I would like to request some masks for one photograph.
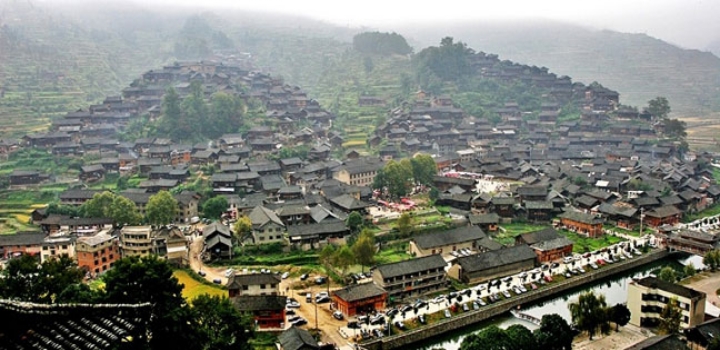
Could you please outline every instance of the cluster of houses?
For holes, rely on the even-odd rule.
[[[298,87],[285,84],[282,80],[263,73],[255,72],[238,65],[226,65],[222,63],[202,61],[178,63],[145,73],[118,96],[107,97],[102,103],[91,106],[86,110],[71,112],[54,121],[47,132],[29,134],[19,139],[0,139],[0,154],[7,154],[26,147],[39,148],[58,156],[96,155],[95,159],[82,167],[78,178],[85,182],[97,181],[110,172],[130,173],[135,172],[151,178],[142,185],[150,191],[174,187],[188,175],[183,169],[191,165],[225,165],[228,172],[234,172],[233,168],[245,164],[250,158],[257,159],[276,152],[281,148],[305,145],[309,148],[308,160],[328,160],[331,149],[342,144],[343,140],[339,134],[329,131],[334,115],[323,108]],[[206,98],[217,92],[233,94],[247,101],[259,101],[264,107],[268,124],[251,127],[246,133],[229,133],[216,140],[194,144],[178,143],[166,138],[144,138],[128,141],[119,141],[119,133],[125,130],[129,123],[145,116],[152,120],[160,117],[162,99],[168,87],[174,88],[182,99],[189,94],[190,82],[201,81]],[[51,175],[31,170],[17,170],[9,175],[9,185],[18,187],[38,184],[52,179]],[[256,178],[246,178],[240,181],[253,182]]]

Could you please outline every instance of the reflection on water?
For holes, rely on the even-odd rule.
[[[525,313],[540,318],[546,314],[556,313],[571,322],[570,314],[567,304],[577,299],[579,294],[586,291],[592,290],[605,296],[608,306],[627,302],[627,286],[630,279],[644,277],[663,266],[668,265],[677,265],[677,261],[671,258],[666,258],[617,275],[576,288],[551,298],[537,302],[521,309]],[[496,325],[502,328],[506,328],[514,324],[521,324],[532,330],[538,327],[533,324],[516,318],[508,314],[506,314],[469,327],[463,328],[418,344],[418,349],[425,350],[435,349],[458,350],[465,336],[481,330],[491,325]]]

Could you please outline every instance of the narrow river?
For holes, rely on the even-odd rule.
[[[566,304],[577,299],[580,293],[591,290],[604,295],[609,306],[627,302],[627,290],[628,282],[633,278],[645,277],[655,270],[667,265],[672,265],[676,266],[680,264],[676,257],[669,257],[608,278],[570,290],[546,300],[535,303],[522,308],[524,313],[540,318],[546,314],[556,313],[570,322],[570,313]],[[418,349],[426,350],[435,349],[458,350],[465,336],[481,330],[491,325],[496,325],[502,328],[506,328],[514,324],[521,324],[532,330],[538,327],[533,324],[516,318],[509,313],[469,327],[456,330],[443,336],[437,337],[431,341],[418,344]]]

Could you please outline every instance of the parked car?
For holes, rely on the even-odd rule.
[[[391,318],[392,318],[399,313],[399,310],[395,308],[392,308],[386,312],[386,315]]]
[[[343,320],[344,318],[344,316],[342,312],[340,311],[334,311],[332,315],[335,319],[339,320]]]
[[[517,287],[521,290],[520,291],[524,293],[528,291],[526,287],[522,284],[521,284]]]
[[[428,303],[426,301],[419,299],[415,302],[414,307],[414,308],[419,309],[423,307],[427,307],[428,305]]]
[[[297,302],[289,302],[286,304],[286,308],[293,309],[298,309],[300,308],[300,304]]]
[[[408,312],[412,310],[413,310],[413,306],[411,305],[407,305],[403,306],[400,310],[402,312]]]
[[[373,332],[373,335],[377,338],[382,338],[384,336],[382,331],[378,329],[375,329],[371,332]]]
[[[477,304],[478,303],[482,306],[486,306],[487,304],[487,302],[482,298],[478,298],[477,300]]]
[[[353,329],[359,329],[361,328],[360,325],[357,320],[352,320],[354,321],[348,321],[347,326],[348,328]]]
[[[399,321],[396,321],[393,325],[399,329],[404,330],[406,328],[403,322]]]
[[[320,296],[315,299],[316,304],[327,303],[331,301],[331,298],[328,296]]]
[[[298,320],[302,319],[302,317],[300,316],[290,316],[292,317],[288,317],[287,320],[290,323],[292,323]]]
[[[228,269],[224,272],[224,276],[227,277],[229,277],[233,275],[235,271],[232,269]]]
[[[198,273],[198,275],[203,276],[201,277],[205,277],[206,276],[206,272],[205,272],[201,270],[199,270]]]
[[[306,272],[304,275],[303,273],[300,277],[300,278],[302,281],[306,280],[309,276]]]
[[[590,266],[592,269],[596,270],[600,267],[597,264],[593,263],[591,263]]]
[[[315,278],[315,284],[319,285],[327,283],[326,282],[327,278],[322,276]]]
[[[281,279],[287,279],[289,276],[289,272],[286,272],[281,275]]]
[[[472,304],[473,310],[479,310],[480,306],[477,302],[473,302]]]
[[[222,279],[216,278],[214,280],[213,278],[213,283],[217,284],[221,284],[222,281],[220,280]]]
[[[421,314],[422,315],[419,315],[418,319],[421,324],[426,324],[426,320],[425,316]]]
[[[306,302],[308,303],[312,303],[312,293],[308,292],[307,294],[306,292]]]
[[[385,323],[385,317],[382,315],[378,315],[370,319],[370,321],[369,321],[371,325],[381,325]]]
[[[462,303],[462,308],[464,312],[466,312],[470,310],[470,309],[467,303],[463,304]]]
[[[445,303],[447,301],[446,297],[441,295],[431,300],[432,303],[437,304]]]
[[[447,309],[445,309],[444,312],[444,314],[446,318],[450,318],[452,316],[449,310]]]
[[[295,321],[290,323],[295,326],[300,326],[304,325],[308,323],[306,319],[302,318],[299,318],[301,319]]]
[[[510,295],[509,291],[505,290],[501,293],[506,297],[504,298],[511,298],[511,293]]]
[[[553,262],[550,266],[551,268],[555,268],[559,267],[559,263],[555,262]]]
[[[295,315],[296,313],[294,309],[290,308],[286,308],[285,313],[287,315]]]

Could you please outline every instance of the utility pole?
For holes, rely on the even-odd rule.
[[[644,207],[641,207],[640,210],[640,235],[642,238],[643,228],[643,221],[645,216],[644,213]]]
[[[314,303],[315,305],[315,329],[316,331],[319,330],[318,321],[318,309],[317,311],[318,305],[317,301],[316,299]]]

